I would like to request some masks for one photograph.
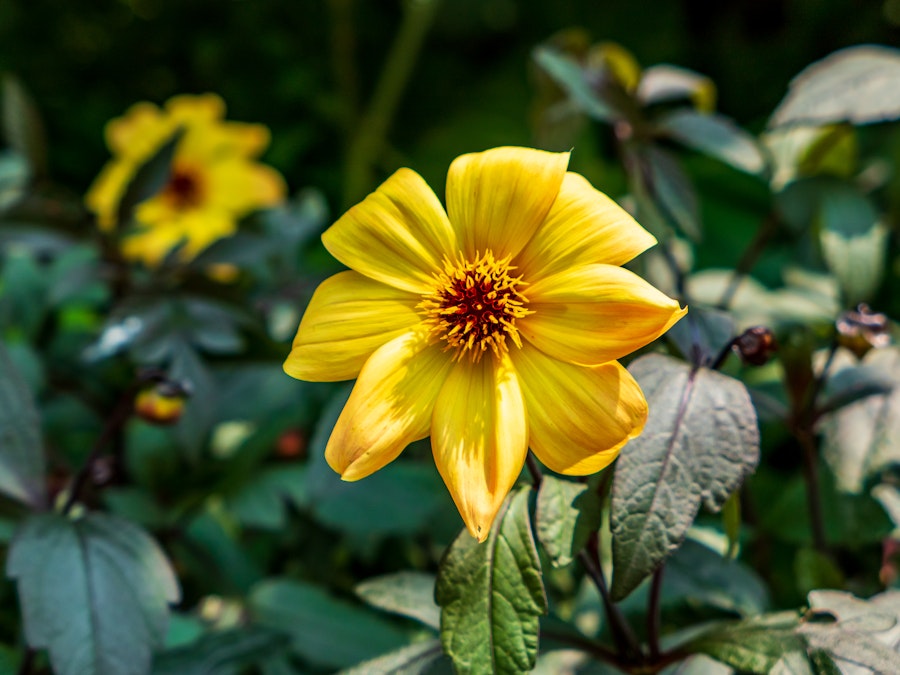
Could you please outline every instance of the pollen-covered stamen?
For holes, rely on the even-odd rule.
[[[519,278],[510,275],[516,269],[509,265],[510,257],[496,260],[490,250],[469,261],[460,256],[456,261],[444,260],[444,271],[436,275],[437,287],[433,293],[425,297],[418,307],[425,315],[435,337],[446,342],[446,349],[456,349],[456,360],[466,354],[474,361],[478,361],[489,349],[498,356],[508,351],[507,338],[521,348],[521,341],[515,324],[516,320],[531,313],[527,308],[527,298],[519,291],[526,284]]]

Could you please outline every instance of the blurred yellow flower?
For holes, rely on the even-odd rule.
[[[135,211],[136,229],[123,233],[122,250],[127,259],[156,266],[179,244],[183,245],[179,252],[182,260],[190,259],[212,243],[235,233],[238,219],[254,210],[276,204],[284,198],[285,184],[278,171],[254,161],[269,144],[269,131],[262,125],[224,121],[225,104],[216,94],[176,96],[168,100],[163,109],[147,102],[135,104],[122,117],[111,120],[106,127],[106,142],[114,157],[103,169],[86,195],[86,205],[96,214],[101,230],[112,231],[121,224],[116,222],[117,209],[128,185],[140,167],[156,154],[178,129],[184,130],[174,153],[169,180],[157,194],[138,205]]]
[[[586,475],[607,467],[627,441],[642,432],[648,410],[639,385],[616,360],[660,336],[686,313],[676,302],[620,266],[657,242],[628,214],[578,174],[567,172],[568,154],[521,148],[499,148],[455,159],[447,178],[447,212],[419,174],[402,168],[322,235],[326,248],[351,270],[334,275],[319,286],[306,311],[283,369],[293,377],[321,382],[359,377],[326,446],[326,460],[346,481],[363,478],[395,459],[407,444],[430,435],[435,462],[472,536],[484,541],[502,502],[520,474],[529,446],[548,468],[565,474]]]

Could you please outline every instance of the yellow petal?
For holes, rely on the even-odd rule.
[[[225,103],[217,94],[208,93],[200,95],[192,95],[186,94],[174,96],[167,101],[165,105],[166,110],[176,123],[185,125],[206,124],[223,118],[225,113]]]
[[[615,361],[595,367],[586,367],[569,364],[549,357],[527,343],[521,349],[511,352],[512,360],[519,375],[527,410],[530,446],[539,459],[553,471],[570,475],[588,475],[603,469],[615,459],[623,445],[642,431],[648,414],[647,403],[639,386],[627,370]]]
[[[435,403],[432,431],[432,446],[436,465],[470,533],[481,542],[487,537],[494,519],[506,496],[518,478],[525,459],[528,441],[524,400],[516,373],[507,354],[501,359],[492,357],[473,363],[465,359],[455,363]]]
[[[352,208],[322,235],[324,245],[332,255],[347,266],[371,278],[408,291],[423,294],[431,291],[436,283],[432,275],[441,269],[444,257],[452,257],[456,250],[455,235],[437,198],[421,177],[410,169],[401,169],[396,172],[362,202]]]
[[[276,204],[284,198],[286,188],[284,180],[277,171],[265,165],[234,157],[205,166],[204,175],[206,192],[204,201],[210,205],[229,211],[237,216],[241,216],[251,211]]]
[[[352,481],[365,477],[394,460],[407,445],[428,435],[435,401],[452,362],[438,345],[429,346],[428,331],[412,330],[380,347],[366,362],[326,446],[325,456],[330,466],[346,480]]]
[[[133,177],[137,168],[136,164],[128,160],[114,159],[106,164],[89,189],[85,197],[85,203],[88,209],[96,214],[99,228],[103,231],[110,231],[116,227],[118,206],[126,187]]]
[[[142,102],[131,106],[122,117],[113,119],[106,125],[105,134],[107,145],[114,154],[140,161],[149,157],[174,130],[174,125],[167,115],[152,103]]]
[[[478,153],[463,155],[454,160],[448,173],[446,194],[448,213],[466,255],[471,259],[477,254],[490,250],[498,258],[519,253],[545,218],[558,194],[568,163],[569,153],[552,153],[527,148],[501,147]]]
[[[339,381],[356,377],[365,362],[379,347],[409,330],[421,320],[415,309],[420,297],[372,280],[351,270],[334,275],[321,283],[315,292],[306,310],[293,343],[293,348],[284,365],[285,372],[295,378],[312,381]]]
[[[655,244],[657,240],[610,198],[596,189],[581,175],[570,172],[565,175],[558,197],[543,223],[518,257],[513,263],[525,279],[542,278],[582,264],[595,263],[622,265]]]
[[[585,365],[596,365],[617,359],[649,343],[664,333],[688,311],[629,270],[609,265],[583,265],[534,282],[526,290],[529,301],[528,308],[535,313],[518,320],[516,326],[525,337],[546,354],[563,361]]]

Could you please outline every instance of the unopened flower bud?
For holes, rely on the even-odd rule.
[[[765,365],[778,347],[773,332],[766,326],[756,326],[748,329],[734,340],[733,347],[744,363],[757,366]]]
[[[190,395],[189,387],[182,383],[164,379],[149,384],[140,390],[135,399],[134,409],[137,416],[150,423],[164,425],[173,424],[179,420],[183,411],[185,401]]]
[[[837,338],[840,345],[852,351],[860,358],[872,348],[879,348],[887,346],[890,342],[890,336],[888,332],[888,320],[885,314],[873,312],[868,305],[860,303],[855,310],[847,311],[841,314],[836,321]]]

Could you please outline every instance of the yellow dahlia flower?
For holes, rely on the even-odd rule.
[[[116,222],[117,209],[128,185],[140,167],[156,154],[179,128],[184,132],[174,152],[169,180],[157,194],[138,205],[134,214],[138,227],[132,232],[123,233],[122,251],[127,259],[141,261],[150,266],[158,265],[172,249],[181,244],[181,260],[190,259],[213,242],[235,233],[237,220],[254,210],[276,204],[284,198],[285,184],[278,171],[254,161],[269,144],[269,131],[262,125],[224,121],[225,103],[215,94],[183,95],[170,98],[163,109],[147,102],[135,104],[122,117],[111,120],[105,130],[107,144],[114,156],[101,172],[86,195],[86,204],[97,216],[99,228],[111,232],[120,224]]]
[[[363,478],[395,459],[407,444],[430,435],[435,462],[472,536],[484,541],[502,502],[520,474],[529,446],[546,467],[565,474],[586,475],[607,467],[627,441],[640,433],[648,415],[646,400],[634,379],[616,360],[660,336],[686,313],[676,302],[620,266],[657,242],[628,214],[579,175],[567,171],[568,155],[521,148],[499,148],[457,158],[450,167],[446,188],[447,213],[419,174],[402,168],[322,234],[325,247],[351,270],[336,274],[319,285],[306,311],[283,369],[294,378],[318,381],[358,379],[326,445],[326,460],[346,481]]]

